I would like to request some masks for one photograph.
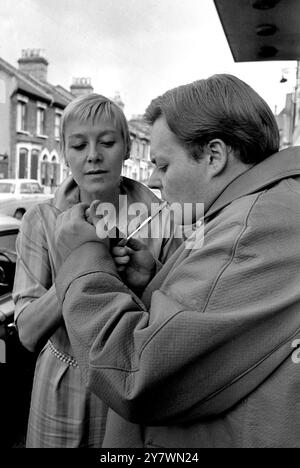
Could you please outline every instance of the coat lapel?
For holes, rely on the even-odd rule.
[[[300,146],[283,150],[266,159],[245,172],[230,183],[209,208],[205,216],[206,219],[237,199],[250,194],[258,192],[282,179],[294,176],[300,176]]]

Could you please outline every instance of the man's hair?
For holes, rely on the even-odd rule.
[[[130,154],[131,142],[127,120],[121,108],[111,100],[101,95],[94,93],[81,96],[70,102],[64,110],[61,120],[60,129],[60,148],[62,157],[66,160],[66,150],[65,131],[68,123],[73,120],[77,120],[81,122],[85,122],[90,121],[94,124],[99,118],[103,117],[111,120],[115,127],[120,132],[124,142],[125,151],[124,152],[124,159],[128,158]]]
[[[164,116],[170,129],[188,149],[193,158],[200,159],[203,147],[213,139],[218,138],[233,149],[241,161],[248,164],[256,164],[279,150],[279,130],[274,116],[269,106],[251,87],[241,80],[234,76],[226,74],[218,74],[211,77],[172,89],[152,101],[145,112],[145,120],[152,125],[160,116]]]

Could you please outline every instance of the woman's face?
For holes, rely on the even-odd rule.
[[[120,131],[116,129],[112,121],[104,117],[100,117],[96,122],[81,122],[75,119],[70,121],[66,126],[65,133],[65,149],[66,159],[72,172],[73,177],[80,188],[82,201],[89,202],[96,198],[101,198],[107,202],[111,195],[115,194],[119,184],[125,148],[123,139]]]

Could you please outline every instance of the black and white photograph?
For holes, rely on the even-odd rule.
[[[90,448],[89,462],[126,465],[202,462],[202,448],[300,448],[300,0],[0,0],[0,448]]]

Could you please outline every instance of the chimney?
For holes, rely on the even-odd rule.
[[[124,107],[125,107],[124,103],[121,98],[120,93],[117,91],[116,90],[114,98],[111,98],[112,101],[116,104],[124,111]]]
[[[91,78],[79,77],[81,78],[73,78],[73,82],[70,88],[71,93],[76,97],[92,93],[94,90],[91,84]]]
[[[40,81],[47,82],[47,77],[48,61],[46,60],[44,51],[41,49],[22,49],[22,57],[18,61],[19,66],[19,70],[30,75],[34,78]]]

